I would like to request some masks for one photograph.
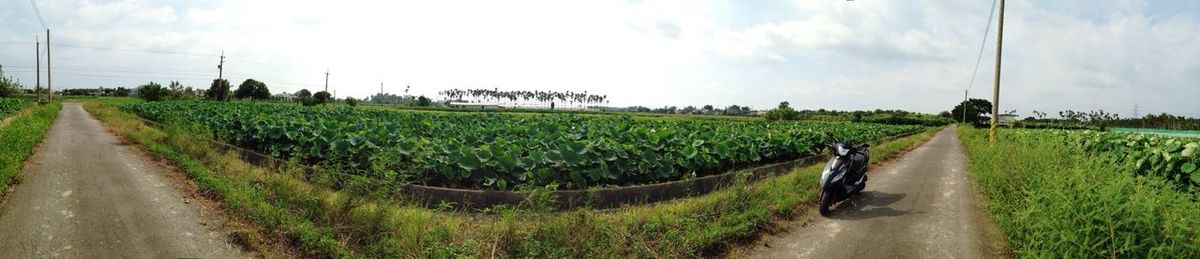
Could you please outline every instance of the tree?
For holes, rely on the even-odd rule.
[[[315,104],[312,99],[312,94],[309,90],[305,89],[301,89],[303,90],[298,91],[295,93],[296,97],[296,101],[300,102],[302,105],[307,106],[311,106]]]
[[[331,97],[332,97],[330,93],[325,91],[321,91],[314,94],[313,95],[313,102],[316,104],[323,104],[328,103],[331,101]]]
[[[118,87],[117,89],[113,90],[112,91],[110,95],[112,96],[123,97],[127,97],[131,95],[132,90],[129,89],[124,87]]]
[[[270,93],[265,84],[265,83],[252,79],[246,79],[239,87],[234,93],[234,97],[238,99],[242,99],[249,98],[253,100],[265,100],[270,97]]]
[[[767,120],[796,120],[799,116],[799,112],[790,107],[789,102],[784,101],[776,108],[768,111],[765,116]]]
[[[698,111],[696,107],[689,105],[680,110],[680,113],[683,114],[691,114],[696,112],[697,111]]]
[[[185,88],[179,81],[171,81],[167,89],[167,96],[172,100],[180,100],[185,98],[190,95],[190,91],[186,91],[191,87]]]
[[[254,90],[252,97],[253,99],[260,100],[266,100],[270,98],[271,97],[271,93],[267,86],[263,83],[260,82]]]
[[[744,115],[740,106],[738,105],[730,105],[724,109],[722,113],[725,115]]]
[[[219,101],[228,101],[230,96],[229,97],[230,85],[227,79],[214,79],[212,84],[209,89],[206,93],[206,97],[209,99]]]
[[[962,102],[950,110],[953,119],[962,123],[985,124],[985,123],[981,118],[985,115],[991,114],[991,110],[992,106],[991,102],[983,99],[969,99],[968,101]],[[962,121],[964,112],[966,113],[966,121]]]
[[[168,90],[169,89],[165,89],[160,85],[154,82],[150,82],[150,83],[137,87],[137,92],[140,97],[149,102],[159,101],[162,100],[169,95]]]
[[[420,95],[417,99],[416,105],[419,106],[424,107],[431,106],[432,103],[430,99],[422,95],[421,97]]]
[[[9,77],[0,77],[0,97],[16,97],[20,95],[20,91],[21,85],[17,83]]]
[[[352,97],[346,97],[345,100],[346,104],[350,106],[357,106],[358,100]]]
[[[241,99],[250,98],[252,94],[255,87],[254,84],[255,80],[251,79],[245,79],[234,92],[233,99]]]
[[[704,105],[700,110],[702,113],[707,114],[712,114],[714,111],[714,107],[711,105]]]

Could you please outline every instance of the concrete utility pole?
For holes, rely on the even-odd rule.
[[[960,122],[965,123],[966,121],[966,111],[968,103],[968,91],[970,90],[964,90],[964,100],[962,106],[963,106],[962,111],[962,121]]]
[[[329,69],[327,69],[327,72],[325,74],[325,84],[324,91],[327,92],[328,92],[328,85],[329,73]]]
[[[218,66],[219,72],[218,79],[223,79],[223,66],[225,55],[224,57],[223,50],[222,50],[220,58],[220,62]]]
[[[50,47],[51,43],[50,38],[50,30],[48,29],[46,30],[47,36],[46,34],[47,42],[47,89],[48,94],[47,101],[53,101],[53,96],[51,71],[51,56]]]
[[[37,104],[41,105],[42,101],[40,87],[40,38],[35,36],[35,57],[36,55],[35,62],[35,73],[36,81],[35,90],[36,100]]]
[[[998,121],[1000,100],[999,99],[1000,88],[1001,66],[1003,32],[1004,13],[1005,0],[1000,0],[998,27],[997,48],[996,55],[995,72],[993,98],[993,103],[991,125],[989,132],[989,145],[995,142],[996,129]]]

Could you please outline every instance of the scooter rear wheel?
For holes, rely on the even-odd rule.
[[[823,190],[819,198],[819,202],[818,207],[819,211],[822,216],[827,216],[831,213],[830,208],[835,201],[836,197],[835,198],[836,193],[831,190]]]

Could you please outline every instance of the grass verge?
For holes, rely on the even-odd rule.
[[[1091,154],[1048,138],[1039,137],[1038,131],[1028,131],[1023,134],[999,134],[995,144],[989,146],[986,131],[965,127],[957,129],[968,153],[969,169],[989,199],[988,208],[1018,257],[1093,258],[1105,257],[1110,258],[1196,258],[1200,256],[1200,205],[1192,194],[1177,191],[1170,183],[1160,179],[1136,176],[1127,168],[1113,163],[1112,154]]]
[[[99,101],[86,101],[86,109],[121,135],[143,146],[152,153],[177,165],[209,195],[226,204],[232,216],[260,225],[267,230],[243,235],[269,235],[264,238],[246,238],[285,240],[299,248],[306,256],[395,258],[468,256],[475,257],[687,257],[720,254],[730,247],[752,240],[764,231],[773,229],[781,222],[808,211],[816,195],[816,183],[821,165],[815,165],[753,183],[738,184],[707,195],[657,204],[602,211],[589,209],[580,209],[564,212],[551,212],[545,190],[534,190],[527,203],[512,207],[500,206],[481,213],[422,208],[396,199],[366,195],[351,188],[336,190],[315,186],[303,179],[303,173],[296,169],[271,170],[250,165],[233,154],[223,153],[207,142],[208,135],[181,125],[169,125],[159,128],[148,126],[134,115],[121,112]],[[873,146],[873,161],[882,161],[929,139],[937,130],[925,132]],[[270,256],[270,249],[256,248]]]
[[[27,112],[20,113],[11,118],[8,125],[0,127],[0,142],[4,143],[0,153],[0,197],[6,192],[9,185],[19,181],[24,162],[33,152],[46,135],[48,129],[53,123],[57,117],[61,108],[61,103],[55,102],[39,107],[33,107]]]

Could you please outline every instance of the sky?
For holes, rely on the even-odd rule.
[[[613,106],[747,105],[762,110],[787,100],[794,108],[850,110],[900,109],[934,114],[954,107],[969,87],[971,98],[991,99],[994,75],[996,19],[988,20],[993,0],[738,1],[734,0],[663,1],[355,1],[164,0],[154,1],[35,0],[52,40],[53,83],[56,88],[133,87],[152,81],[163,83],[173,80],[205,89],[217,75],[221,52],[225,54],[224,77],[236,85],[249,77],[266,83],[273,92],[322,89],[328,68],[330,91],[341,97],[365,97],[381,91],[403,94],[403,86],[412,86],[411,93],[432,96],[445,89],[556,90],[607,94]],[[1200,118],[1200,1],[1074,0],[1046,1],[1011,0],[1006,3],[1000,109],[1030,116],[1031,111],[1103,110],[1127,117],[1135,113],[1170,113]],[[34,85],[34,39],[45,40],[45,31],[30,0],[0,0],[0,66],[27,86]],[[975,71],[982,43],[983,55]]]

